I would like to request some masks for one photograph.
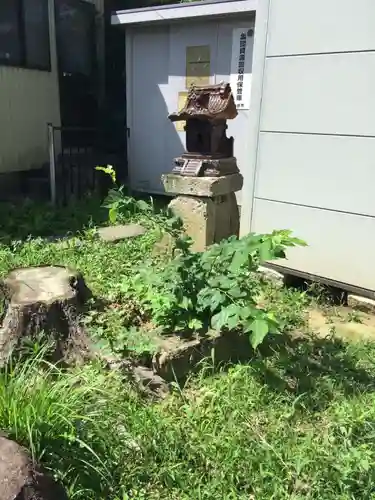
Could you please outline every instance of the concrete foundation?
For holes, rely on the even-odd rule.
[[[194,240],[193,251],[204,251],[210,244],[217,243],[230,236],[239,234],[239,213],[235,193],[242,188],[242,175],[236,174],[216,178],[202,177],[186,177],[174,174],[165,174],[162,179],[166,193],[178,195],[171,202],[169,206],[173,213],[182,219],[186,233]]]
[[[358,310],[362,311],[368,314],[375,314],[375,300],[368,298],[351,294],[348,294],[347,299],[348,306]]]

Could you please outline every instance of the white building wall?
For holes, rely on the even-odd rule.
[[[245,188],[249,195],[243,203],[242,234],[252,230],[263,232],[278,228],[289,228],[308,242],[309,248],[289,251],[289,260],[282,263],[286,267],[325,278],[375,291],[375,268],[372,264],[372,250],[375,245],[375,205],[373,193],[375,182],[375,31],[372,26],[375,19],[375,0],[262,0],[257,11],[253,73],[252,107],[251,168],[246,174]]]

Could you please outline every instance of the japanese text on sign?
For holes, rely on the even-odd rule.
[[[238,74],[236,90],[236,100],[239,106],[243,106],[242,100],[243,92],[243,84],[245,64],[246,46],[246,34],[242,31],[240,38],[240,48],[239,53],[238,70]]]
[[[231,77],[230,82],[236,105],[238,109],[249,109],[250,102],[251,84],[252,49],[253,39],[251,30],[241,28],[233,30],[232,54],[231,73]]]

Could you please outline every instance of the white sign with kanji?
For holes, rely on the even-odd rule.
[[[243,109],[247,111],[250,107],[251,88],[252,68],[253,38],[253,29],[249,28],[237,28],[233,30],[232,47],[231,72],[230,83],[236,105],[239,110]]]

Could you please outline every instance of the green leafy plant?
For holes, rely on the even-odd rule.
[[[306,244],[302,241],[293,237],[290,231],[283,230],[264,235],[251,234],[241,239],[233,237],[212,246],[204,252],[196,253],[191,251],[191,240],[186,237],[177,238],[174,259],[161,270],[153,268],[152,264],[144,267],[137,273],[132,281],[120,284],[121,291],[126,297],[138,300],[142,309],[147,312],[155,326],[162,327],[167,330],[196,330],[212,328],[216,330],[228,330],[239,329],[248,334],[253,347],[257,349],[268,333],[278,333],[283,325],[274,314],[258,307],[257,300],[260,294],[260,282],[256,273],[261,262],[285,257],[285,248]]]
[[[122,215],[127,218],[137,213],[151,213],[153,209],[152,204],[147,202],[144,200],[137,200],[127,194],[124,185],[119,186],[117,183],[116,173],[114,169],[110,164],[106,166],[97,166],[95,170],[101,171],[110,177],[112,182],[113,186],[109,191],[107,196],[102,206],[108,209],[108,219],[111,224],[118,222],[119,216]]]

